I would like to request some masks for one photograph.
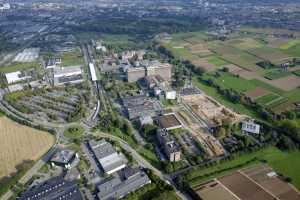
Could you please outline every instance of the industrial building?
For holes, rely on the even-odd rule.
[[[48,180],[36,186],[21,194],[21,196],[16,199],[21,200],[56,200],[60,199],[69,200],[83,200],[82,194],[81,193],[76,183],[77,182],[63,180],[63,177],[58,176],[60,177],[55,177]]]
[[[117,152],[110,143],[103,139],[103,140],[98,141],[94,141],[94,140],[89,141],[89,147],[96,159],[96,161],[101,167],[106,174],[112,174],[126,167],[126,165],[127,161],[123,154]]]
[[[53,69],[53,82],[54,86],[57,86],[62,85],[68,83],[79,83],[83,81],[83,73],[82,66],[72,66],[68,67],[58,67]]]
[[[171,81],[172,73],[172,65],[171,65],[167,63],[161,63],[158,61],[147,61],[140,63],[140,66],[136,67],[132,67],[128,69],[126,73],[128,82],[134,82],[139,80],[145,77],[146,76],[157,76],[157,75],[161,76],[164,80],[169,81]]]
[[[24,72],[18,71],[15,72],[7,73],[6,72],[5,76],[8,84],[10,84],[26,80],[33,78],[31,76],[27,76]]]
[[[172,138],[168,133],[169,132],[165,129],[159,129],[157,132],[157,138],[165,154],[168,158],[170,162],[174,162],[182,160],[181,159],[181,151],[179,146]]]
[[[120,171],[119,175],[113,177],[105,181],[97,187],[98,191],[97,197],[101,200],[105,200],[120,199],[126,196],[126,195],[139,189],[146,185],[151,183],[151,181],[148,177],[144,172],[137,168],[133,168],[127,167]]]
[[[165,114],[165,115],[158,117],[158,123],[161,128],[167,130],[167,131],[181,128],[183,127],[182,124],[177,118],[175,114]]]

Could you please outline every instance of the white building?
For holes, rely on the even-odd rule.
[[[0,11],[5,10],[9,10],[11,7],[9,3],[2,3],[4,4],[0,3]]]
[[[153,120],[151,116],[147,115],[149,116],[141,116],[139,119],[141,125],[152,124],[153,124]]]
[[[127,161],[124,155],[116,151],[111,144],[104,140],[96,141],[91,140],[90,142],[89,140],[89,146],[91,149],[97,161],[101,166],[102,170],[107,174],[112,174],[126,167],[126,163]]]
[[[8,84],[10,84],[26,80],[31,78],[31,76],[27,76],[20,71],[15,71],[17,72],[7,73],[5,74],[6,78]]]
[[[177,95],[176,91],[171,89],[168,89],[164,91],[165,97],[167,100],[175,100],[176,99],[176,95]]]
[[[260,132],[260,125],[253,123],[255,122],[249,121],[251,122],[245,121],[242,124],[242,131],[246,132],[247,133],[259,134]]]
[[[60,66],[62,61],[61,62],[61,58],[55,58],[53,59],[49,59],[46,64],[46,69],[53,69]]]
[[[89,69],[92,81],[97,81],[98,80],[97,77],[95,67],[93,63],[89,63]]]
[[[62,85],[68,83],[79,83],[83,81],[83,73],[82,66],[72,66],[68,67],[60,67],[54,68],[53,73],[53,83],[55,86]]]

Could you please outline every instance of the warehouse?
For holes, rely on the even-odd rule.
[[[60,67],[54,68],[53,73],[53,82],[54,86],[57,86],[62,85],[68,83],[79,83],[83,81],[83,75],[82,66],[71,66],[69,67]]]

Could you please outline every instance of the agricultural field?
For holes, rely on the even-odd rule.
[[[294,71],[293,73],[298,76],[300,76],[300,70],[296,70],[298,71]]]
[[[232,160],[223,163],[219,165],[197,170],[194,170],[186,175],[187,181],[191,187],[195,187],[204,182],[212,179],[213,178],[218,178],[227,175],[229,175],[238,170],[242,168],[248,168],[253,166],[257,166],[257,164],[261,164],[261,161],[265,161],[268,166],[272,168],[275,172],[279,173],[286,177],[291,177],[291,182],[299,191],[300,187],[300,175],[298,172],[298,167],[300,163],[300,151],[284,152],[274,147],[269,147],[252,153],[239,156]],[[289,164],[293,162],[293,165]]]
[[[286,71],[279,69],[280,64],[297,57],[297,51],[299,51],[299,39],[282,38],[273,35],[279,33],[286,33],[291,31],[272,29],[252,29],[244,26],[238,34],[233,33],[232,38],[224,41],[215,39],[204,33],[182,33],[174,34],[171,41],[162,44],[173,53],[175,57],[188,60],[197,67],[203,68],[206,72],[203,76],[204,81],[210,79],[221,88],[226,89],[231,89],[240,93],[246,93],[258,87],[266,90],[267,97],[258,96],[254,98],[259,101],[258,103],[262,105],[275,110],[280,113],[282,106],[288,104],[290,109],[292,103],[300,101],[299,89],[300,85],[300,73],[295,69],[291,68]],[[203,84],[198,84],[213,95],[213,97],[224,102],[226,101],[218,95],[211,89]],[[274,64],[269,68],[265,68],[257,64],[265,61],[266,63],[269,61]],[[219,70],[224,67],[228,68],[229,73],[224,73]],[[246,111],[243,107],[242,112],[253,113],[250,111]],[[214,75],[217,70],[220,76]],[[231,105],[228,101],[226,104]],[[231,107],[236,108],[233,104]],[[299,36],[295,33],[295,37]],[[286,109],[281,110],[286,112]]]
[[[264,77],[270,80],[278,79],[281,78],[291,75],[291,73],[287,71],[283,71],[279,69],[275,69],[275,70],[270,71],[265,74]]]
[[[251,49],[263,47],[263,44],[259,41],[256,40],[252,38],[242,38],[240,39],[235,39],[227,41],[227,45],[228,44],[242,50],[246,50]]]
[[[19,124],[5,117],[0,117],[0,138],[1,136],[0,145],[1,150],[0,153],[0,177],[8,176],[12,173],[16,172],[16,166],[22,164],[23,161],[30,160],[35,161],[40,158],[43,154],[47,152],[54,143],[55,141],[54,137],[48,133],[30,128]]]

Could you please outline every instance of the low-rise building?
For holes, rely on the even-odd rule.
[[[151,116],[147,115],[145,116],[141,116],[139,119],[140,125],[153,124],[153,120]]]
[[[65,149],[58,149],[51,159],[50,161],[52,166],[58,166],[63,167],[67,169],[69,169],[75,165],[73,164],[76,159],[78,160],[79,157],[77,153],[74,153],[76,152],[71,150]]]
[[[60,67],[61,63],[62,63],[61,58],[52,58],[54,59],[49,59],[46,64],[45,67],[46,65],[46,69],[53,69],[57,67]]]
[[[27,75],[23,72],[19,71],[15,71],[17,72],[6,73],[5,76],[8,84],[10,84],[26,80],[31,79],[32,77]]]
[[[27,191],[21,194],[21,196],[16,199],[23,200],[56,200],[60,199],[71,200],[83,200],[82,194],[81,193],[75,181],[67,181],[63,179],[63,177],[58,176],[60,177],[55,177],[48,180],[36,186],[31,188]]]
[[[157,132],[157,137],[160,144],[165,154],[168,158],[169,161],[172,162],[180,161],[181,159],[181,151],[179,146],[171,137],[166,129],[159,129]]]
[[[90,141],[89,142],[89,146],[97,161],[103,170],[105,174],[111,174],[116,172],[126,167],[127,160],[126,159],[122,154],[117,152],[110,143],[105,140],[96,141],[92,140]]]
[[[167,130],[167,131],[181,128],[183,127],[181,122],[177,118],[175,114],[166,114],[164,115],[163,115],[159,117],[158,118],[158,123],[161,128]]]
[[[242,123],[242,131],[248,133],[256,134],[260,134],[260,125],[255,123],[252,121],[245,121],[243,122]]]
[[[69,67],[60,67],[54,68],[53,73],[53,82],[54,86],[57,86],[62,85],[68,83],[81,83],[83,80],[83,73],[82,66],[71,66]]]
[[[139,80],[145,77],[146,76],[159,76],[163,79],[168,82],[171,81],[172,73],[172,65],[171,65],[168,63],[161,63],[158,61],[145,61],[140,63],[138,67],[132,67],[128,69],[126,73],[128,82],[134,82]]]
[[[105,200],[120,199],[124,197],[130,193],[135,191],[141,188],[146,185],[151,183],[151,181],[148,177],[144,172],[137,168],[133,168],[127,167],[121,171],[118,176],[115,176],[105,181],[97,187],[98,191],[97,195],[100,200]]]

